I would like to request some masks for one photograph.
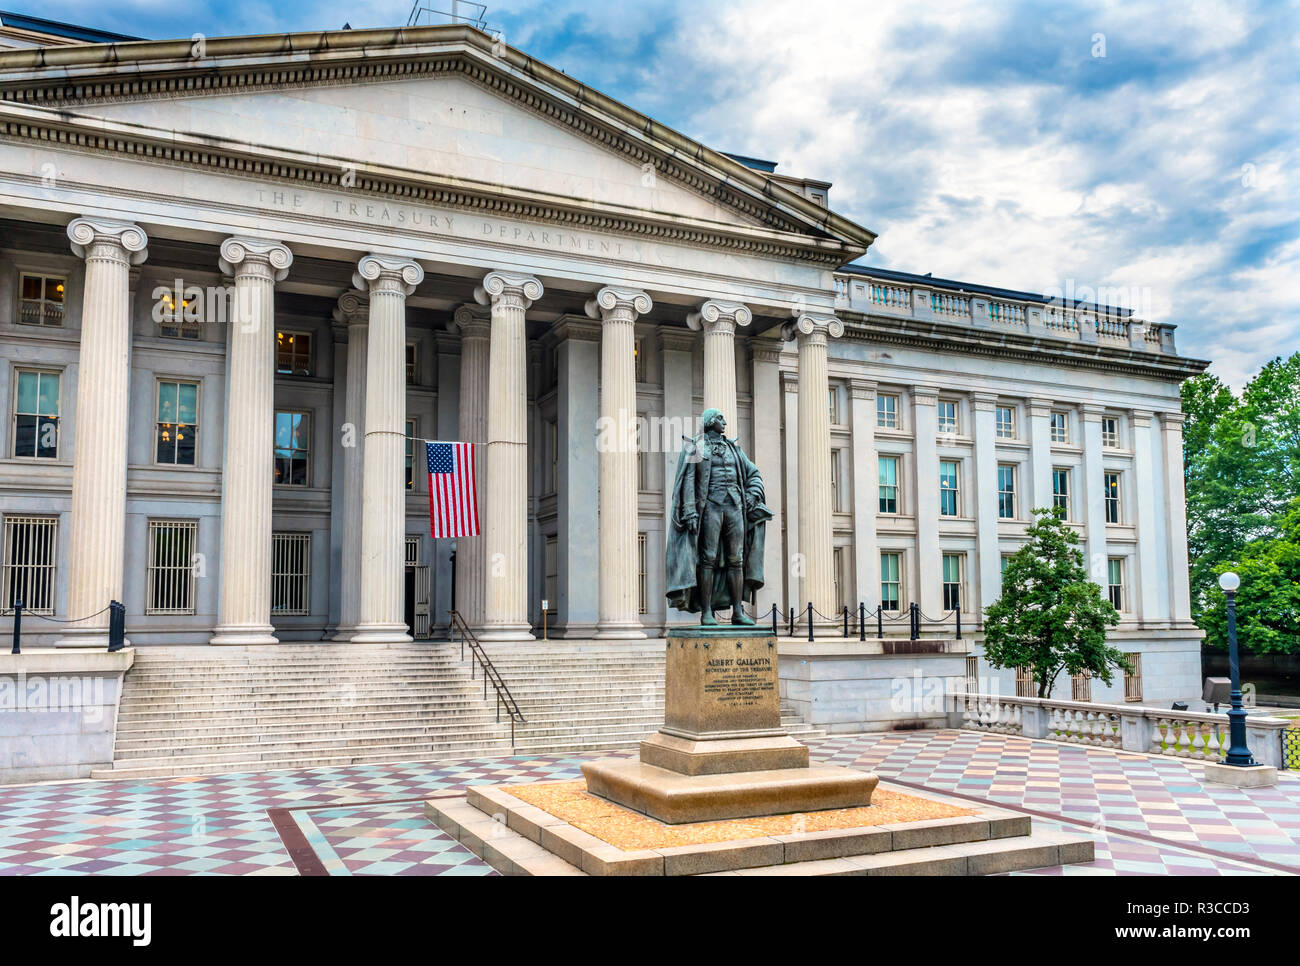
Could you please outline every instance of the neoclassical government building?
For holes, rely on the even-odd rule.
[[[141,42],[7,25],[0,37],[0,193],[0,461],[4,604],[73,623],[25,620],[26,642],[103,647],[111,598],[123,601],[134,645],[386,641],[445,636],[453,606],[486,639],[579,638],[651,638],[690,616],[667,610],[663,589],[666,504],[682,442],[705,407],[718,407],[763,473],[772,510],[758,610],[836,615],[883,607],[887,637],[907,636],[906,612],[918,603],[925,634],[951,634],[957,610],[970,640],[1036,507],[1060,506],[1085,545],[1091,571],[1123,615],[1114,637],[1142,669],[1106,693],[1156,701],[1199,691],[1199,636],[1189,612],[1179,382],[1205,366],[1176,352],[1173,327],[1087,303],[863,266],[874,233],[833,212],[827,183],[706,147],[467,25]],[[431,539],[423,439],[477,442],[481,537]]]

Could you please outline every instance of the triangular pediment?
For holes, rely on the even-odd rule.
[[[140,156],[254,172],[271,165],[278,176],[416,197],[452,198],[464,191],[467,203],[482,205],[497,197],[525,207],[530,203],[580,219],[587,210],[614,225],[709,244],[727,244],[843,264],[865,251],[875,235],[790,190],[778,182],[647,118],[478,31],[459,26],[208,39],[199,47],[183,41],[127,43],[0,52],[0,134],[71,141]]]

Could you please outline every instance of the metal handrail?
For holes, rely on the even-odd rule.
[[[504,705],[511,722],[511,745],[515,744],[515,723],[527,723],[507,685],[479,642],[458,611],[453,609],[448,612],[451,623],[461,635],[461,658],[464,659],[464,648],[468,643],[472,656],[484,671],[484,698],[486,698],[487,684],[491,683],[497,694],[497,720],[499,724],[501,711]],[[471,668],[471,681],[475,677],[472,663]]]

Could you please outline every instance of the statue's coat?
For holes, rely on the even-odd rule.
[[[666,549],[666,595],[671,606],[682,611],[697,613],[702,610],[697,584],[699,526],[693,534],[687,525],[688,508],[694,508],[697,521],[702,521],[708,492],[711,467],[710,447],[700,445],[706,434],[688,440],[679,459],[672,495],[672,514]],[[743,597],[752,601],[754,593],[764,584],[764,551],[766,522],[775,515],[764,503],[765,496],[763,482],[757,466],[749,460],[736,440],[723,438],[736,456],[740,472],[739,482],[744,502],[745,529],[743,575]],[[730,606],[726,563],[723,557],[723,541],[719,541],[719,559],[707,563],[714,567],[713,607],[723,609]]]

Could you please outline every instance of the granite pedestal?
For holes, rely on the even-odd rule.
[[[876,775],[837,766],[810,766],[807,748],[789,736],[781,726],[776,640],[768,629],[721,626],[669,632],[665,648],[665,726],[640,744],[640,760],[604,759],[582,765],[590,792],[669,824],[674,824],[870,805]]]

